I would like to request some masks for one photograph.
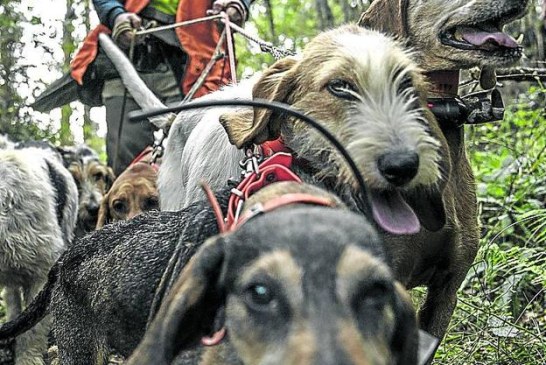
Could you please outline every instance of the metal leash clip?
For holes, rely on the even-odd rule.
[[[442,127],[458,128],[466,124],[479,124],[503,120],[504,116],[505,108],[501,93],[496,89],[478,92],[467,95],[461,98],[428,98],[428,105]]]
[[[152,148],[153,148],[152,153],[152,163],[157,163],[157,160],[163,157],[164,153],[164,150],[163,143],[167,136],[167,133],[164,132],[163,129],[159,129],[161,130],[155,132],[154,135],[154,140]],[[156,135],[160,133],[159,137]]]
[[[248,146],[244,148],[245,154],[245,158],[238,163],[243,170],[241,173],[243,179],[250,175],[250,174],[255,173],[259,176],[260,171],[259,170],[259,165],[263,160],[263,156],[261,150],[259,146],[254,145],[252,146]]]

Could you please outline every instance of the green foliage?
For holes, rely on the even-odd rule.
[[[543,331],[546,326],[545,296],[546,280],[546,253],[544,249],[546,241],[546,211],[545,207],[546,187],[546,122],[544,106],[544,90],[533,88],[526,94],[521,96],[514,107],[509,109],[502,123],[479,126],[468,129],[468,148],[476,176],[483,234],[480,250],[474,264],[461,288],[458,305],[447,336],[436,357],[436,364],[546,364],[546,338]]]
[[[264,40],[272,43],[276,46],[291,50],[300,51],[307,42],[320,31],[316,6],[316,1],[284,0],[270,0],[272,11],[271,19],[264,2],[257,1],[252,5],[250,18],[244,27],[249,31],[256,30],[259,37]],[[239,34],[235,36],[238,61],[238,74],[247,76],[268,66],[274,62],[274,58],[269,54],[261,52],[259,47]],[[329,1],[328,4],[334,16],[334,26],[344,23],[344,19],[357,20],[362,11],[366,8],[368,2],[344,0],[342,1]],[[271,23],[273,23],[276,37],[272,36]]]

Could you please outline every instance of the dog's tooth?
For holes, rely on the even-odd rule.
[[[524,39],[524,35],[522,32],[517,39],[516,40],[516,41],[518,45],[522,45]]]
[[[454,33],[454,38],[458,41],[462,41],[460,42],[464,41],[464,39],[462,33],[461,33],[459,28],[457,28]]]

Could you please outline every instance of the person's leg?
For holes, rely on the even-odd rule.
[[[106,143],[108,159],[108,164],[114,171],[117,176],[131,163],[136,156],[148,146],[153,145],[153,132],[156,128],[147,120],[135,122],[128,121],[127,114],[132,111],[141,110],[129,93],[123,109],[124,91],[125,89],[120,79],[106,80],[102,94],[102,98],[106,109],[107,135]],[[181,100],[181,96],[178,84],[170,70],[165,65],[166,70],[162,72],[143,74],[139,74],[147,86],[166,104]],[[118,139],[122,109],[124,113],[124,120],[121,129],[121,138]]]
[[[108,159],[108,165],[113,168],[114,172],[117,177],[129,165],[138,154],[148,146],[153,144],[153,134],[154,128],[148,120],[133,122],[129,120],[127,116],[129,112],[140,109],[133,99],[129,96],[127,97],[124,110],[122,111],[124,96],[111,96],[103,100],[106,108],[107,134],[107,139],[106,144]],[[121,127],[121,138],[119,137],[121,116],[123,111],[123,125]]]

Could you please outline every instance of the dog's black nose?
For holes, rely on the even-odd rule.
[[[419,156],[416,152],[406,151],[400,152],[390,152],[379,157],[378,162],[378,168],[383,177],[390,183],[396,186],[401,186],[411,181],[417,174],[419,166]]]
[[[86,208],[90,216],[96,216],[98,213],[99,209],[99,205],[96,203],[90,203]]]

